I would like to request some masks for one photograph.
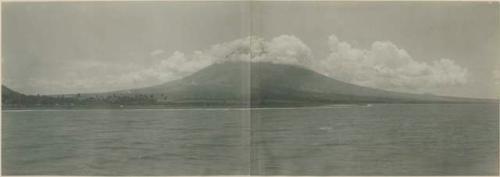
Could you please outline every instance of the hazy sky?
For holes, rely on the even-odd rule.
[[[249,59],[255,61],[268,61],[303,65],[328,76],[356,84],[391,90],[474,97],[496,97],[500,88],[500,9],[499,3],[475,2],[380,2],[375,3],[319,2],[128,2],[29,3],[11,2],[2,4],[2,82],[8,86],[25,93],[70,93],[104,91],[152,85],[183,77],[230,54],[237,58]]]

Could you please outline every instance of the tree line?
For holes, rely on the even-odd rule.
[[[69,96],[61,95],[54,96],[40,95],[9,94],[2,93],[2,105],[7,106],[23,107],[36,106],[68,106],[91,105],[152,105],[165,103],[168,99],[167,95],[160,94],[156,95],[152,94],[121,95],[95,95],[91,96],[78,94]]]

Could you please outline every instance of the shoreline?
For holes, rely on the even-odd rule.
[[[20,107],[16,108],[10,107],[3,107],[2,105],[1,112],[42,111],[70,111],[93,110],[159,110],[225,110],[276,110],[280,109],[284,110],[297,109],[323,109],[336,108],[371,107],[374,105],[390,105],[394,104],[415,105],[443,104],[500,104],[497,102],[434,102],[430,103],[426,102],[424,103],[374,103],[342,104],[311,105],[287,106],[282,105],[282,106],[277,105],[271,106],[261,106],[257,107],[253,106],[166,106],[162,105],[158,106],[94,106],[78,106],[66,107],[62,106],[30,107]]]
[[[154,107],[148,106],[130,107],[109,107],[105,108],[101,107],[84,107],[62,108],[56,108],[50,107],[40,108],[32,108],[6,109],[2,108],[2,111],[7,111],[11,112],[20,111],[70,111],[93,110],[150,110],[265,110],[288,109],[318,109],[337,108],[360,107],[371,107],[372,104],[337,104],[335,105],[309,106],[284,107],[236,107],[177,107]]]

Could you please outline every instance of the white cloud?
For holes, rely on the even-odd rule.
[[[195,51],[192,57],[202,61],[208,60],[212,62],[237,61],[268,62],[288,64],[308,64],[312,58],[312,54],[311,49],[295,36],[285,35],[280,36],[276,37],[269,41],[267,41],[262,38],[252,36],[225,43],[214,45],[207,50],[199,51]]]
[[[373,43],[370,49],[358,49],[353,47],[348,43],[340,40],[334,35],[329,37],[328,42],[331,52],[326,58],[318,61],[311,67],[319,72],[331,77],[348,82],[360,85],[390,90],[416,92],[428,92],[441,87],[465,84],[467,81],[467,69],[456,64],[453,60],[447,59],[440,59],[430,63],[416,60],[410,56],[406,50],[398,48],[396,45],[388,41],[377,41]]]
[[[283,35],[273,39],[267,43],[266,48],[267,53],[265,57],[267,60],[278,63],[294,64],[298,64],[307,66],[311,64],[312,58],[312,52],[310,48],[305,44],[301,40],[294,36]]]

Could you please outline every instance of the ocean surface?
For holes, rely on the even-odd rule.
[[[286,109],[191,109],[83,110],[2,110],[2,175],[233,175],[498,175],[499,127],[498,104],[375,104],[370,105],[341,105],[325,107]]]

